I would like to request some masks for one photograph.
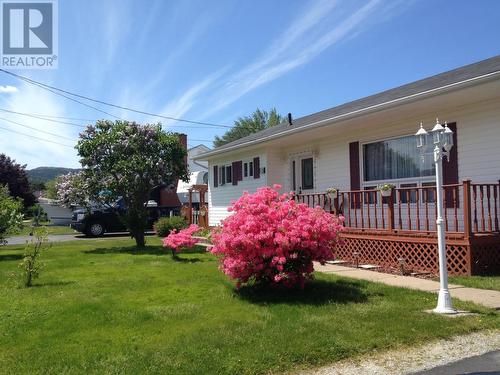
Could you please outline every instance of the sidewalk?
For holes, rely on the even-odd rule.
[[[347,277],[374,282],[378,282],[393,286],[402,287],[424,291],[437,293],[439,290],[439,282],[431,280],[422,279],[414,277],[389,274],[361,269],[329,264],[321,265],[315,262],[314,266],[316,271]],[[453,298],[472,302],[495,309],[500,310],[500,292],[496,291],[482,289],[470,288],[459,285],[449,284],[449,289]]]

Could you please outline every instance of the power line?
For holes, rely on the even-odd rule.
[[[41,117],[42,116],[32,114],[15,111],[9,110],[0,107],[0,111],[8,113],[20,115],[22,116],[34,118],[47,121],[74,126],[82,128],[86,128],[86,126],[84,125],[73,123],[47,118]]]
[[[11,129],[5,128],[0,126],[0,130],[1,129],[14,133],[25,136],[31,138],[40,140],[45,142],[49,142],[55,144],[67,147],[73,149],[74,147],[54,141],[38,137],[28,134],[17,131]]]
[[[118,118],[117,116],[113,115],[94,107],[62,94],[62,93],[83,99],[104,105],[141,114],[176,121],[209,126],[227,128],[231,128],[231,126],[197,121],[190,120],[161,115],[114,104],[100,100],[91,98],[80,94],[78,94],[52,86],[40,82],[14,73],[0,68],[0,72],[10,75],[17,78],[58,95],[62,96],[68,99],[107,114],[116,118]]]
[[[75,120],[82,120],[80,121],[86,120],[92,122],[96,122],[100,120],[94,119],[81,119],[69,117],[48,115],[44,114],[39,114],[22,112],[10,110],[4,108],[0,108],[0,112],[1,111],[9,113],[38,119],[52,122],[56,123],[65,124],[82,128],[86,128],[88,126],[86,125],[79,124],[63,121],[53,119],[56,118]],[[188,129],[184,126],[178,125],[168,125],[166,129],[173,128],[180,128],[185,130],[194,129],[206,129],[206,127],[200,126],[190,126]]]
[[[1,120],[17,125],[43,133],[56,137],[76,142],[76,139],[67,137],[49,132],[35,128],[18,122],[0,117],[0,121]]]
[[[56,137],[76,142],[76,139],[67,137],[49,132],[24,124],[11,120],[1,117],[0,116],[0,120],[6,121],[10,123],[14,124],[27,128],[43,133]],[[212,142],[212,140],[204,139],[196,139],[188,138],[188,140],[198,142]]]

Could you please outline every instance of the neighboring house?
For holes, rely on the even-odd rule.
[[[208,162],[204,161],[196,161],[193,159],[203,153],[210,151],[210,148],[204,145],[198,145],[188,150],[188,166],[190,173],[190,180],[187,182],[179,181],[177,189],[177,194],[181,203],[184,204],[189,202],[189,194],[188,189],[195,185],[199,185],[208,184]],[[198,193],[193,193],[192,198],[192,203],[199,203],[200,198]]]
[[[437,256],[435,235],[435,206],[434,167],[429,153],[422,158],[416,148],[415,134],[421,121],[429,131],[438,118],[454,131],[455,145],[452,150],[450,161],[443,162],[445,189],[449,268],[452,273],[465,274],[500,271],[500,239],[499,235],[500,188],[500,56],[489,59],[297,119],[291,119],[279,125],[248,136],[202,154],[196,158],[209,162],[209,225],[217,225],[228,215],[227,206],[245,191],[254,191],[260,186],[281,184],[284,191],[295,191],[298,200],[343,214],[346,219],[345,245],[338,255],[345,259],[396,267],[402,264],[413,270],[437,271]],[[380,183],[391,183],[397,186],[392,199],[382,199],[374,189]],[[329,186],[340,189],[338,199],[332,201],[324,193]]]

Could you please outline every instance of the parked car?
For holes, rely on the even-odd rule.
[[[104,233],[127,232],[127,230],[119,217],[120,212],[124,213],[126,209],[121,201],[112,206],[96,206],[89,209],[85,208],[80,208],[73,211],[71,224],[71,228],[88,236],[97,237],[104,235]],[[176,207],[158,206],[155,201],[149,201],[147,205],[148,215],[148,223],[147,230],[153,230],[153,225],[161,216],[180,215],[180,207]]]

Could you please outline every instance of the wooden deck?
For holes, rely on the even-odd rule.
[[[313,206],[319,206],[330,212],[344,216],[345,231],[342,235],[345,245],[336,249],[338,259],[363,263],[374,263],[384,267],[392,267],[399,268],[403,262],[406,268],[415,271],[438,273],[438,258],[436,228],[437,207],[435,203],[436,187],[394,188],[392,196],[384,197],[376,190],[339,191],[336,198],[332,199],[325,193],[301,194],[295,196],[296,201]],[[469,179],[460,184],[447,185],[443,186],[444,205],[444,219],[447,241],[447,252],[449,274],[463,275],[500,273],[500,230],[499,226],[500,204],[500,183],[473,183]]]

